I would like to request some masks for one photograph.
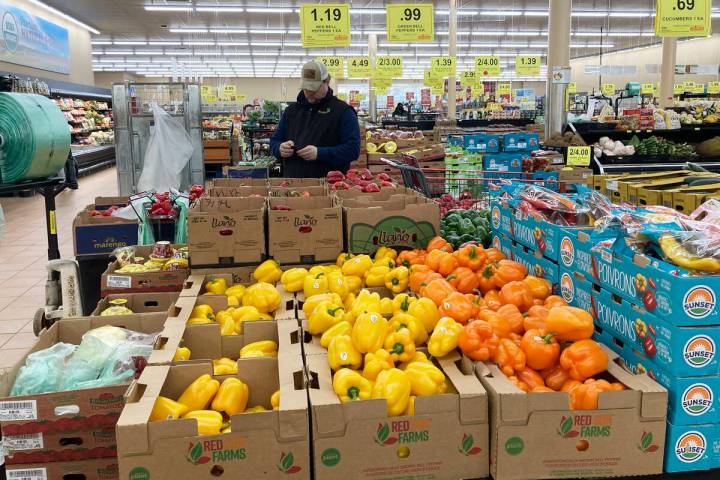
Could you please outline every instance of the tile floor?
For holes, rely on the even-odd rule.
[[[4,233],[0,239],[0,369],[12,366],[34,343],[35,336],[32,332],[33,317],[37,309],[44,306],[47,253],[46,226],[44,214],[44,198],[37,194],[30,198],[10,197],[0,197],[0,204],[4,210],[6,223]],[[78,211],[94,201],[95,196],[112,196],[117,194],[116,170],[112,167],[81,178],[79,190],[66,190],[56,197],[56,215],[61,258],[73,258],[72,222]]]

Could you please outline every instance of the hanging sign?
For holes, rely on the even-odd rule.
[[[673,95],[680,95],[684,93],[685,92],[684,85],[685,84],[679,83],[673,85]]]
[[[592,151],[592,147],[588,146],[570,146],[568,147],[566,163],[569,166],[582,166],[586,167],[590,165],[591,155]]]
[[[445,93],[445,89],[444,82],[438,82],[438,83],[431,85],[431,91],[433,95],[444,95]]]
[[[538,76],[540,73],[540,69],[541,61],[540,56],[535,56],[520,55],[516,56],[515,65],[516,75],[521,76]]]
[[[456,72],[456,57],[444,56],[440,56],[436,57],[431,57],[431,69],[432,75],[438,77],[442,77],[455,76]]]
[[[475,71],[462,71],[460,77],[461,85],[475,87],[479,84],[479,80],[477,76]]]
[[[236,86],[234,85],[224,85],[221,90],[221,94],[225,96],[236,96],[237,92]]]
[[[388,78],[382,78],[376,77],[372,79],[372,87],[375,91],[376,95],[387,95],[388,90],[392,83],[392,80]]]
[[[641,94],[646,95],[654,95],[656,90],[655,85],[654,83],[645,83],[641,84]]]
[[[497,94],[498,96],[505,95],[510,95],[511,93],[511,84],[509,83],[498,83],[497,90]]]
[[[576,93],[577,91],[577,87],[576,82],[570,82],[567,87],[567,93]]]
[[[720,82],[716,81],[712,81],[707,83],[707,90],[708,94],[720,94]]]
[[[317,60],[324,64],[332,77],[337,78],[344,78],[344,60],[342,57],[334,56],[323,56],[321,57],[317,57]]]
[[[423,81],[423,85],[428,86],[432,86],[435,82],[436,84],[437,79],[442,77],[437,77],[431,69],[425,69],[424,72]]]
[[[500,76],[500,60],[498,56],[479,56],[475,58],[476,71],[477,77]]]
[[[365,56],[358,57],[348,57],[348,78],[370,78],[372,71],[370,60],[370,58]]]
[[[479,82],[475,85],[471,85],[472,93],[477,96],[482,95],[486,92],[485,91],[484,84],[480,82]]]
[[[695,82],[690,81],[686,81],[682,83],[683,87],[683,91],[682,93],[688,92],[689,93],[693,93],[695,89]]]
[[[302,47],[307,48],[334,46],[350,46],[350,26],[349,5],[345,4],[301,4],[300,18]]]
[[[601,89],[602,94],[608,96],[615,95],[616,90],[615,85],[616,84],[608,83],[606,84],[602,84]]]
[[[386,6],[386,16],[387,38],[388,42],[400,42],[404,43],[413,42],[430,42],[434,40],[434,8],[432,3],[426,4],[392,4]]]
[[[657,36],[672,37],[707,36],[711,35],[711,6],[712,0],[656,0],[656,12],[654,24],[654,31]]]
[[[380,56],[376,58],[375,75],[382,78],[398,78],[402,77],[403,71],[403,59],[399,56]]]
[[[215,103],[218,101],[218,97],[215,95],[209,94],[211,95],[206,95],[206,96],[202,98],[203,102],[208,103]]]

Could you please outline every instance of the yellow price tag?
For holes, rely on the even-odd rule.
[[[323,56],[321,57],[317,57],[317,60],[324,64],[332,77],[337,78],[344,78],[344,60],[342,57],[334,56]]]
[[[403,59],[399,56],[380,56],[376,58],[375,75],[380,77],[389,78],[400,78],[403,74]]]
[[[654,83],[643,83],[641,86],[641,94],[650,95],[654,95],[656,90],[655,85]]]
[[[569,146],[568,149],[566,163],[569,166],[584,166],[586,167],[590,165],[591,155],[592,151],[592,147],[588,146]]]
[[[516,75],[521,76],[538,76],[540,73],[540,69],[541,61],[540,56],[535,56],[520,55],[516,56],[515,65]]]
[[[434,75],[434,72],[430,69],[425,69],[424,72],[423,81],[423,85],[427,86],[431,86],[435,83],[436,83],[438,79],[439,78]]]
[[[673,85],[673,94],[676,95],[680,95],[684,93],[685,91],[684,84],[680,83],[678,83]]]
[[[244,105],[246,101],[246,95],[240,94],[238,95],[236,100],[238,104]]]
[[[444,84],[444,82],[440,83],[438,83],[431,86],[431,93],[434,95],[444,95],[445,91]]]
[[[659,36],[676,37],[701,36],[708,36],[711,32],[711,6],[712,0],[656,0],[656,12],[654,24],[655,34]]]
[[[689,81],[684,81],[682,85],[683,85],[684,92],[693,92],[695,88],[695,82]]]
[[[300,18],[302,47],[307,48],[330,46],[350,46],[350,20],[348,4],[302,4],[301,7]]]
[[[337,97],[339,100],[347,102],[347,94],[343,92],[339,92],[337,96]]]
[[[611,96],[615,94],[616,91],[615,84],[609,83],[605,84],[602,84],[601,89],[602,94],[607,96]]]
[[[477,77],[500,76],[500,60],[498,56],[479,56],[475,58],[476,71]]]
[[[370,78],[372,74],[372,69],[370,59],[369,57],[362,56],[360,57],[348,57],[348,78]]]
[[[224,85],[222,89],[222,94],[226,96],[235,96],[237,93],[237,89],[235,85]]]
[[[705,93],[705,85],[701,83],[695,83],[694,88],[692,91],[692,93],[699,94]]]
[[[201,96],[212,95],[213,93],[213,87],[208,85],[201,85]]]
[[[707,90],[709,94],[720,94],[720,82],[716,81],[712,81],[707,83]]]
[[[218,97],[215,95],[206,95],[203,100],[207,103],[215,103],[218,101]]]
[[[479,84],[479,80],[477,76],[475,71],[462,71],[460,77],[460,81],[462,86],[468,86],[475,87]]]
[[[386,16],[387,38],[388,42],[430,42],[434,40],[434,6],[430,3],[425,4],[392,4],[386,6]]]
[[[472,90],[473,95],[483,95],[485,92],[484,84],[479,82],[476,84],[471,86]]]
[[[567,87],[567,93],[576,93],[577,91],[577,87],[576,82],[570,82]]]
[[[376,78],[378,77],[372,79],[372,87],[376,90],[376,94],[378,94],[377,90],[385,90],[385,91],[391,86],[392,82],[392,80],[388,78]]]
[[[376,95],[382,96],[386,96],[388,93],[388,87],[386,86],[382,86],[380,87],[376,87],[375,90]]]
[[[437,57],[431,57],[431,70],[434,76],[441,77],[455,76],[456,70],[456,57],[444,56]]]
[[[497,87],[497,95],[510,95],[511,93],[511,84],[509,83],[499,83]]]

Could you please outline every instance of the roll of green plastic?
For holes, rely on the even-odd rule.
[[[7,93],[0,92],[0,183],[10,184],[25,180],[49,177],[58,172],[66,162],[70,146],[70,135],[67,121],[57,105],[45,97],[33,94]]]

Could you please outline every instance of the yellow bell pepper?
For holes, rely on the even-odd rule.
[[[384,286],[385,282],[385,275],[391,271],[390,267],[382,265],[372,267],[365,273],[364,280],[366,287],[380,287]]]
[[[352,329],[352,324],[347,321],[343,320],[326,330],[322,335],[320,339],[321,346],[327,349],[332,339],[333,338],[339,335],[351,335]]]
[[[217,317],[221,319],[221,335],[224,336],[237,335],[236,328],[236,324],[231,314],[226,314],[228,315],[221,317]]]
[[[338,294],[328,292],[323,294],[315,295],[306,298],[302,308],[304,314],[306,319],[308,319],[316,307],[322,302],[328,301],[334,304],[338,305],[342,305],[344,303]]]
[[[224,294],[227,296],[233,296],[237,298],[239,300],[241,300],[246,290],[246,288],[242,285],[238,284],[228,287]]]
[[[356,299],[356,295],[353,293],[348,293],[348,294],[343,300],[344,307],[346,311],[350,311]]]
[[[307,322],[307,331],[313,335],[320,335],[333,326],[342,321],[344,313],[343,307],[326,301],[319,304],[310,316]]]
[[[407,267],[401,266],[393,269],[388,273],[386,274],[384,279],[385,287],[393,293],[398,294],[406,291],[409,283],[409,271]]]
[[[328,267],[324,265],[316,265],[312,267],[311,267],[308,272],[310,276],[315,277],[321,273],[326,274],[328,273]]]
[[[382,258],[389,258],[394,261],[398,257],[398,252],[394,249],[384,246],[380,246],[376,252],[374,256],[375,261]]]
[[[379,313],[383,315],[392,315],[392,299],[387,297],[383,297],[380,301],[380,309]]]
[[[233,310],[234,312],[234,307],[230,307],[227,309],[223,309],[216,312],[215,317],[215,322],[220,324],[222,325],[224,321],[228,318],[233,319],[232,314]]]
[[[345,262],[341,267],[343,275],[349,276],[353,276],[364,277],[365,272],[369,270],[373,265],[373,261],[370,256],[362,254],[352,258]]]
[[[199,410],[194,410],[185,414],[182,418],[187,419],[194,419],[197,421],[198,431],[197,429],[199,435],[214,435],[219,434],[222,427],[223,421],[222,414],[216,411],[203,409]]]
[[[167,397],[162,396],[158,396],[155,402],[148,421],[160,421],[172,419],[178,419],[188,412],[188,407]]]
[[[221,429],[220,433],[222,434],[231,433],[231,427],[228,423],[227,426]]]
[[[314,276],[308,275],[304,278],[303,285],[303,292],[306,298],[315,295],[329,292],[328,281],[326,274],[322,271]]]
[[[280,294],[274,286],[268,283],[260,282],[247,288],[243,298],[243,306],[254,306],[262,313],[267,313],[275,311],[280,304],[281,300]]]
[[[188,320],[186,324],[187,325],[211,324],[216,322],[206,317],[193,317]]]
[[[277,261],[270,259],[261,263],[253,272],[253,276],[256,281],[265,283],[274,284],[280,279],[283,273]]]
[[[396,368],[388,370],[384,370],[379,373],[372,390],[372,398],[384,398],[387,403],[387,410],[388,416],[395,416],[402,415],[405,411],[407,407],[411,390],[410,380],[405,372]]]
[[[425,353],[417,351],[414,355],[408,362],[404,362],[400,364],[398,368],[402,370],[406,370],[409,365],[413,363],[428,363],[432,364],[432,361],[427,357]]]
[[[211,409],[221,413],[224,412],[229,416],[231,416],[244,411],[248,400],[249,391],[248,386],[237,378],[227,378],[221,384],[217,393],[212,402]]]
[[[428,334],[422,322],[411,315],[406,313],[396,313],[390,320],[390,326],[391,330],[398,330],[401,328],[407,328],[410,332],[413,340],[416,346],[420,346],[426,342],[428,338]]]
[[[213,308],[209,305],[205,304],[201,304],[194,307],[191,312],[190,318],[206,318],[214,322],[214,312]]]
[[[208,294],[225,294],[227,287],[227,283],[225,279],[221,277],[219,278],[212,279],[205,283],[205,289]]]
[[[276,390],[272,395],[270,400],[273,410],[279,410],[280,400],[280,390]]]
[[[379,294],[375,292],[372,293],[364,289],[359,292],[351,309],[354,318],[356,318],[362,314],[368,312],[380,313],[380,301],[381,299]]]
[[[347,284],[349,292],[356,294],[361,290],[363,283],[363,278],[359,276],[352,276],[344,275],[346,285]]]
[[[415,402],[416,396],[412,395],[410,395],[407,407],[404,413],[402,414],[405,416],[414,416],[415,412]]]
[[[410,380],[411,386],[411,394],[418,396],[427,396],[445,393],[447,388],[445,381],[445,376],[443,372],[432,363],[419,362],[415,362],[407,366],[405,371]]]
[[[329,366],[336,371],[345,367],[354,369],[358,369],[362,364],[362,354],[354,347],[352,338],[347,335],[338,335],[331,340],[328,349],[327,357]]]
[[[191,350],[187,347],[183,346],[177,348],[173,358],[171,362],[185,361],[190,360],[191,356]]]
[[[214,376],[227,375],[233,375],[238,374],[237,361],[226,357],[221,357],[223,358],[213,360],[214,372]]]
[[[342,368],[335,373],[333,377],[333,389],[343,404],[353,400],[365,400],[370,398],[372,391],[372,382],[356,371],[346,368]]]
[[[232,313],[232,316],[235,323],[235,330],[237,334],[243,333],[243,322],[262,320],[272,320],[272,317],[266,314],[260,312],[253,306],[237,307]]]
[[[178,402],[187,406],[189,410],[202,410],[206,409],[217,392],[219,388],[220,383],[208,374],[204,374],[199,377],[190,384],[183,392],[178,399]]]
[[[276,342],[271,340],[264,340],[250,343],[241,348],[239,354],[239,358],[258,357],[277,357],[278,350],[278,346]]]
[[[341,272],[341,268],[338,266],[334,264],[326,264],[328,265],[324,265],[325,273],[328,274],[337,271]]]
[[[386,336],[384,343],[384,347],[390,354],[394,362],[402,362],[410,360],[413,356],[416,350],[416,348],[409,329],[405,328],[400,328],[400,329],[393,331]]]
[[[411,304],[415,302],[417,298],[411,296],[406,293],[400,293],[393,298],[393,314],[402,313],[408,313]]]
[[[243,413],[258,413],[268,411],[261,405],[255,405],[257,406],[250,407],[246,409]]]
[[[336,260],[336,264],[338,267],[342,267],[345,262],[350,259],[354,257],[352,254],[343,252],[339,254]]]
[[[440,315],[436,304],[431,299],[424,297],[422,297],[411,303],[408,312],[412,316],[421,321],[425,328],[426,332],[432,332],[440,318]]]
[[[353,344],[358,351],[362,353],[372,353],[382,348],[389,329],[389,324],[388,320],[378,313],[368,312],[358,316],[353,326],[352,337]]]
[[[349,288],[345,280],[345,277],[340,270],[335,270],[327,274],[328,288],[330,292],[338,294],[343,300],[346,298],[349,293]]]
[[[450,317],[442,317],[438,322],[428,342],[428,352],[434,357],[442,357],[446,355],[457,347],[458,334],[463,330],[463,325],[457,322]]]
[[[303,283],[305,278],[308,274],[308,270],[304,268],[292,268],[285,271],[281,276],[280,281],[284,289],[288,292],[294,293],[303,290]]]
[[[379,373],[384,370],[389,370],[395,367],[394,362],[389,352],[383,349],[380,349],[375,352],[366,354],[364,360],[363,376],[371,381],[375,381]]]
[[[389,257],[385,257],[375,260],[373,266],[377,267],[378,266],[384,266],[390,268],[388,269],[393,269],[397,266],[396,265],[393,259]]]
[[[237,297],[233,295],[229,295],[228,297],[227,295],[227,302],[229,307],[236,307],[240,306],[240,299]]]

